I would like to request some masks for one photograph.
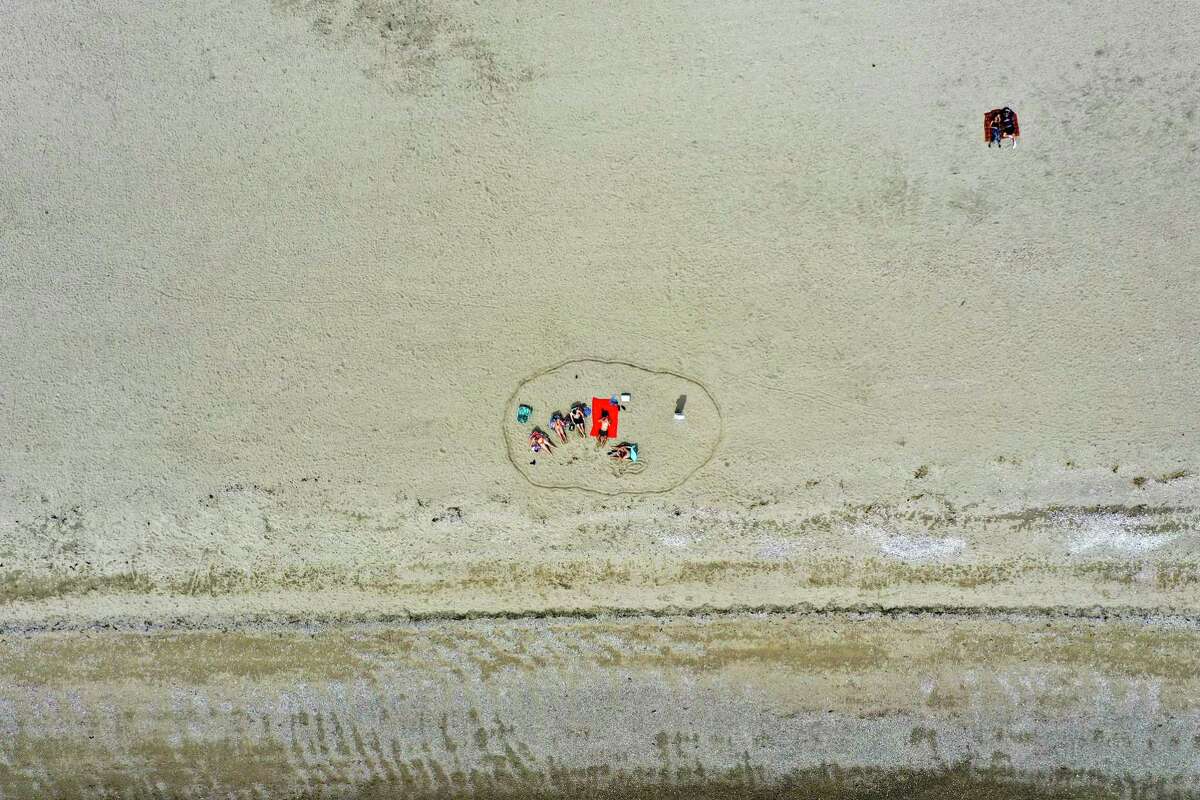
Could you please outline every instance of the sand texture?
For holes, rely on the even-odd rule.
[[[1200,644],[1200,237],[1195,222],[1200,170],[1200,3],[1058,3],[481,3],[446,0],[273,0],[165,4],[116,0],[96,6],[0,3],[0,712],[0,799],[187,797],[1200,797],[1196,653]],[[536,458],[525,437],[556,408],[630,391],[617,440],[639,442],[636,469],[577,439]],[[1008,103],[1021,114],[1021,146],[991,150],[982,142],[982,112]],[[530,425],[515,422],[516,403],[535,406]]]
[[[0,720],[7,734],[0,752],[7,764],[39,763],[45,772],[0,768],[7,790],[17,796],[124,793],[137,786],[201,787],[211,796],[253,796],[245,787],[262,785],[283,796],[441,797],[660,796],[843,797],[886,788],[903,797],[987,796],[997,798],[1187,796],[1197,784],[1178,770],[1198,749],[1200,670],[1193,628],[1154,629],[1139,624],[1059,622],[1019,617],[929,619],[864,615],[729,615],[719,618],[443,623],[433,625],[148,635],[131,633],[48,634],[7,646],[0,685],[16,699]],[[1112,776],[1114,752],[1137,759],[1137,768]]]

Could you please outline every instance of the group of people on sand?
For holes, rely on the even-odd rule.
[[[575,402],[566,415],[558,411],[554,412],[550,419],[549,427],[558,437],[558,444],[568,443],[570,432],[576,432],[580,438],[588,438],[587,420],[590,413],[589,407],[581,402]],[[551,455],[555,446],[550,436],[539,428],[535,428],[529,435],[528,443],[533,454],[544,452]],[[628,443],[622,443],[607,452],[607,455],[617,460],[637,461],[637,447]],[[608,410],[602,410],[597,428],[597,449],[608,444],[611,422]]]
[[[1015,113],[1010,107],[1004,107],[996,113],[992,114],[989,126],[989,134],[988,145],[989,149],[994,143],[998,148],[1002,146],[1003,137],[1014,137],[1014,142],[1013,146],[1016,147],[1016,118]]]

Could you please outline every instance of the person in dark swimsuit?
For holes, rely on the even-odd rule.
[[[1011,136],[1015,135],[1015,124],[1014,113],[1012,109],[1008,107],[1004,107],[1001,111],[1000,116],[1000,124],[1002,132],[1005,136]]]
[[[1019,140],[1019,132],[1017,116],[1013,110],[1009,107],[1005,107],[1001,110],[1000,119],[1002,132],[1004,136],[1012,139],[1012,144],[1013,148],[1017,147]]]
[[[571,409],[569,413],[569,420],[573,428],[578,431],[579,435],[586,438],[587,434],[586,425],[586,415],[581,404],[576,403]]]

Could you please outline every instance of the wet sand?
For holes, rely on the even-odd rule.
[[[895,616],[836,614],[481,622],[217,632],[47,634],[5,645],[2,687],[16,702],[6,710],[7,763],[39,763],[47,772],[0,771],[12,796],[118,795],[138,786],[203,787],[204,796],[241,796],[249,786],[276,796],[437,797],[856,797],[892,791],[903,797],[1050,797],[1191,796],[1197,779],[1179,771],[1200,749],[1195,625],[1059,620],[1039,617]]]
[[[1199,6],[1058,5],[688,4],[578,8],[397,0],[281,0],[251,4],[115,2],[97,10],[23,4],[0,15],[0,528],[0,708],[0,796],[389,796],[398,789],[456,795],[803,796],[1197,796],[1194,679],[1146,660],[1149,651],[1189,665],[1200,611],[1200,462],[1197,445],[1200,244],[1191,213],[1200,176]],[[522,385],[552,404],[634,388],[629,431],[645,439],[645,470],[623,473],[601,458],[529,465],[512,419]],[[628,667],[645,693],[619,692],[619,668],[595,660],[597,630],[621,653],[662,626],[671,660]],[[982,144],[981,112],[1007,103],[1021,114],[1022,146],[997,152]],[[538,381],[564,362],[634,365],[577,387]],[[824,632],[848,620],[873,644],[842,667],[812,654],[841,652]],[[472,746],[471,708],[530,750]],[[475,661],[543,635],[554,653],[482,669]],[[949,706],[930,701],[908,665],[925,651],[944,654],[923,667]],[[283,733],[297,714],[317,715],[343,733]],[[1069,643],[1109,642],[1086,659],[1065,656],[1037,631]],[[510,778],[456,784],[437,776],[501,769]],[[689,393],[686,435],[673,436],[675,394]],[[639,369],[688,381],[631,387]],[[402,664],[390,634],[433,660]],[[353,727],[397,748],[355,750]],[[660,732],[685,750],[668,764],[655,744]],[[673,708],[669,726],[645,717],[648,701]],[[705,716],[677,710],[703,688]],[[707,614],[733,627],[714,639]],[[370,685],[370,702],[338,693]]]

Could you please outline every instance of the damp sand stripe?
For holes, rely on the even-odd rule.
[[[1044,606],[886,605],[858,604],[814,606],[810,604],[705,606],[655,609],[601,606],[578,609],[553,608],[524,611],[489,611],[479,610],[416,612],[411,614],[306,614],[302,615],[252,614],[229,616],[192,616],[161,620],[117,616],[100,622],[81,622],[67,619],[27,624],[16,623],[0,624],[0,636],[66,632],[160,632],[193,631],[220,632],[309,630],[333,627],[348,628],[416,627],[478,622],[552,622],[563,623],[597,621],[720,620],[742,618],[823,618],[850,621],[943,619],[949,623],[980,621],[1002,621],[1021,622],[1070,620],[1144,624],[1160,627],[1200,631],[1200,614],[1176,609],[1127,606],[1100,607]]]

